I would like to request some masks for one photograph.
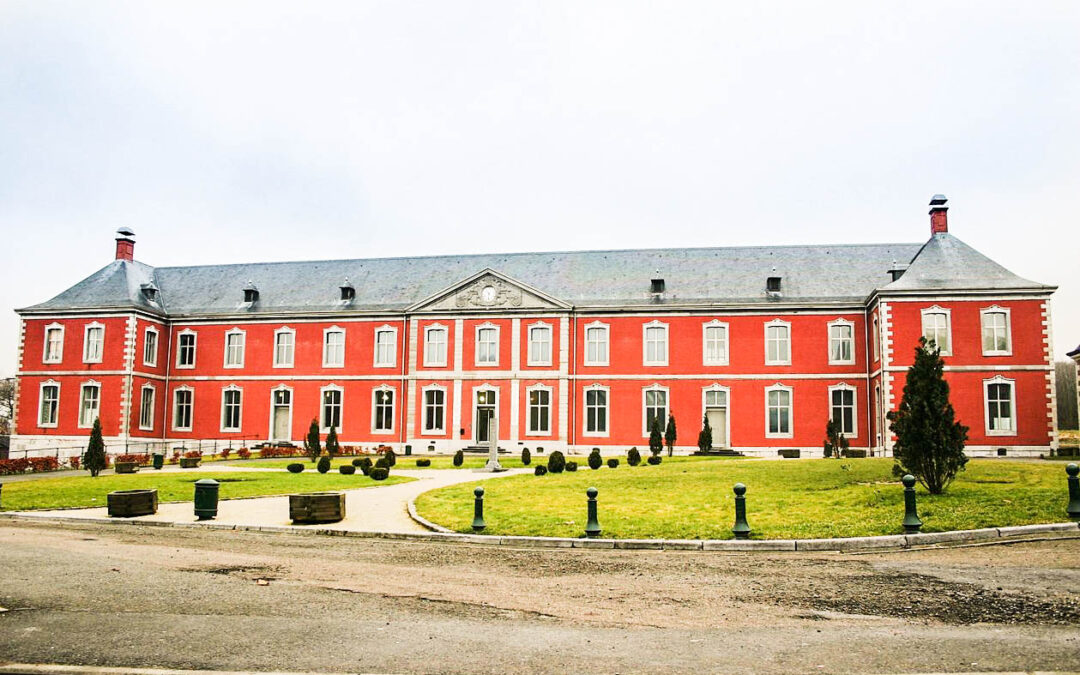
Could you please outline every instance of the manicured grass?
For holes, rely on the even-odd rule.
[[[525,475],[484,481],[486,534],[582,537],[586,518],[586,487],[599,488],[599,518],[605,538],[730,538],[734,518],[733,483],[747,484],[748,519],[755,538],[811,538],[865,536],[902,533],[903,487],[891,473],[892,459],[768,461],[739,460],[670,462],[666,457],[662,465],[589,470],[540,477]],[[926,532],[1066,521],[1067,489],[1065,470],[1060,464],[973,459],[943,496],[931,496],[918,487],[920,515]],[[421,516],[462,533],[471,531],[474,482],[448,487],[421,495],[416,504]]]
[[[65,477],[8,483],[3,486],[0,507],[4,510],[34,510],[79,507],[105,506],[107,492],[118,490],[157,488],[159,502],[192,501],[194,491],[194,482],[200,479],[211,478],[220,481],[219,495],[220,499],[287,494],[297,492],[364,488],[410,481],[415,479],[391,474],[385,481],[375,481],[361,474],[343,475],[336,472],[323,475],[313,471],[296,474],[285,472],[184,472],[154,473],[143,471],[137,474],[91,476]]]

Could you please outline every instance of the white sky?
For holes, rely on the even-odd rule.
[[[16,368],[16,308],[44,301],[111,261],[118,225],[137,231],[136,258],[157,265],[533,250],[758,244],[924,241],[928,235],[927,199],[936,191],[949,195],[951,232],[1022,276],[1061,287],[1054,300],[1055,353],[1060,358],[1080,342],[1077,216],[1080,212],[1080,2],[949,3],[481,2],[221,3],[2,1],[0,12],[0,376]]]

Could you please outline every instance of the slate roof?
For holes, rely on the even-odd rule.
[[[176,316],[305,312],[400,311],[488,268],[577,307],[608,307],[656,304],[649,292],[651,278],[664,278],[667,290],[660,304],[762,305],[773,302],[819,304],[863,302],[876,289],[926,288],[938,282],[940,288],[985,287],[1008,289],[1043,287],[1014,275],[949,235],[938,235],[926,244],[878,244],[583,251],[390,258],[153,268],[138,262],[115,261],[52,299],[23,311],[83,309],[125,306]],[[781,298],[772,298],[764,291],[767,276],[783,278]],[[243,305],[243,289],[251,282],[259,291],[259,300],[252,306]],[[160,304],[147,301],[139,289],[151,281],[159,290]],[[355,288],[355,300],[342,304],[339,288],[347,279]],[[911,262],[911,266],[899,281],[892,282],[889,269]]]

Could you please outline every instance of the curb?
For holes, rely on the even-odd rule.
[[[902,550],[928,545],[1006,540],[1037,534],[1062,533],[1080,533],[1080,523],[1072,522],[915,534],[844,538],[788,540],[736,540],[598,539],[467,534],[452,532],[433,524],[442,530],[422,533],[402,533],[346,530],[329,527],[320,527],[235,525],[197,521],[181,523],[100,517],[73,517],[16,512],[0,513],[1,519],[60,524],[99,524],[241,531],[316,536],[331,536],[409,541],[439,541],[448,543],[527,548],[712,551],[731,552],[842,552],[868,550]],[[416,510],[410,505],[410,515]]]

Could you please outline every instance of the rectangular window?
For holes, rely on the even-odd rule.
[[[533,326],[529,328],[528,357],[528,365],[551,365],[551,327],[546,326]]]
[[[790,364],[790,327],[787,325],[766,325],[766,365],[786,365]]]
[[[1003,434],[1010,434],[1015,432],[1015,421],[1013,401],[1013,384],[1008,382],[986,384],[988,431],[992,433]]]
[[[46,427],[53,427],[57,425],[58,415],[59,393],[59,385],[55,384],[43,384],[41,388],[39,418],[39,426]]]
[[[441,367],[447,365],[447,329],[440,327],[428,327],[425,332],[424,359],[424,365],[427,367]]]
[[[375,348],[375,366],[386,367],[391,367],[395,364],[396,346],[396,331],[391,329],[381,329],[376,331],[375,336],[376,347]]]
[[[877,316],[874,316],[873,321],[872,333],[873,357],[875,362],[879,361],[880,357],[880,344],[879,325]]]
[[[1008,314],[1004,311],[987,311],[982,313],[982,335],[983,353],[987,355],[1006,355],[1011,353]]]
[[[662,390],[646,390],[645,395],[645,435],[649,435],[654,420],[658,420],[662,432],[666,428],[667,414],[667,392]]]
[[[480,327],[477,332],[477,350],[476,361],[478,365],[498,365],[498,330],[493,327]]]
[[[148,386],[144,386],[141,391],[141,395],[139,419],[139,426],[140,430],[153,430],[155,411],[155,388]]]
[[[98,363],[102,362],[104,331],[104,327],[99,325],[91,325],[86,328],[84,342],[84,363]]]
[[[394,394],[393,390],[387,389],[377,389],[374,393],[374,431],[389,432],[393,430],[393,410]]]
[[[345,335],[344,331],[338,330],[327,330],[324,334],[323,367],[344,367],[344,353]]]
[[[586,408],[586,433],[593,434],[606,434],[608,413],[607,406],[607,391],[600,389],[590,389],[585,392]]]
[[[156,366],[158,355],[158,330],[151,328],[147,328],[144,335],[144,345],[143,364],[151,367]]]
[[[183,332],[178,335],[177,360],[177,368],[191,368],[195,366],[196,348],[196,334],[193,332]]]
[[[64,330],[61,326],[47,328],[45,334],[45,348],[43,358],[43,363],[59,363],[62,361],[63,341]]]
[[[550,432],[550,414],[551,392],[545,389],[533,389],[529,391],[529,433],[534,434],[545,434]]]
[[[192,424],[193,391],[189,389],[179,389],[174,392],[174,405],[173,426],[174,430],[181,430],[190,431]]]
[[[853,327],[851,324],[834,324],[829,326],[829,359],[830,363],[854,363],[854,350]]]
[[[787,390],[767,390],[767,407],[768,435],[775,436],[782,436],[791,435],[791,392]]]
[[[721,325],[706,325],[704,329],[704,354],[703,356],[705,365],[726,365],[728,362],[728,342],[727,337],[728,333],[727,326]]]
[[[223,393],[222,416],[222,431],[241,431],[242,393],[241,390],[237,389],[224,389]]]
[[[99,417],[100,401],[100,385],[94,384],[86,384],[82,386],[81,392],[79,426],[86,428],[92,427],[95,420]]]
[[[943,312],[924,312],[922,317],[923,323],[923,335],[929,343],[932,342],[940,349],[941,354],[945,355],[949,355],[951,351],[950,347],[949,332],[949,315]]]
[[[847,436],[855,436],[855,421],[854,390],[850,389],[835,389],[830,392],[831,400],[831,419],[835,422],[839,424],[841,433]]]
[[[225,352],[225,367],[239,368],[243,366],[244,360],[245,334],[241,331],[234,331],[226,333]]]
[[[668,358],[667,341],[667,326],[646,326],[644,335],[645,343],[644,365],[667,365]]]
[[[295,340],[295,333],[291,330],[280,330],[275,333],[274,360],[273,367],[286,368],[291,368],[294,364]]]
[[[322,428],[328,430],[331,428],[341,429],[343,391],[336,389],[325,389],[322,393]]]
[[[586,328],[586,354],[585,365],[608,365],[608,327],[604,326],[594,326]]]
[[[445,399],[445,391],[441,389],[429,389],[424,391],[424,428],[425,432],[444,432]]]

